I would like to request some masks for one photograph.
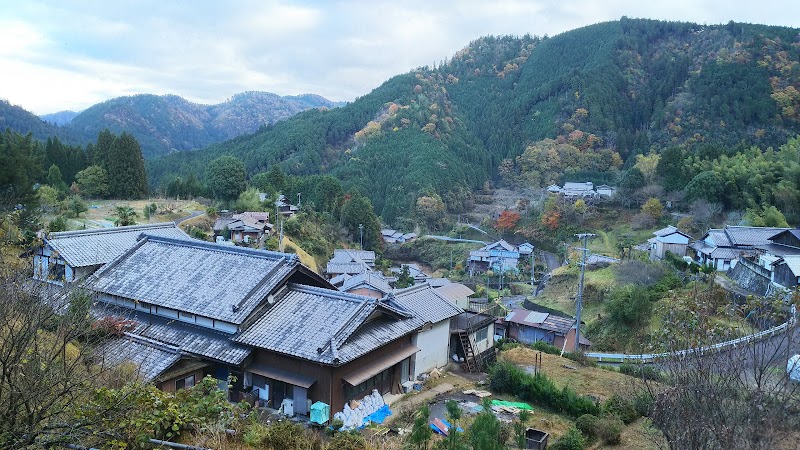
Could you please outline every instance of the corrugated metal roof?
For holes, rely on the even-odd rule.
[[[453,303],[439,294],[438,291],[426,283],[420,284],[393,292],[394,299],[400,306],[426,321],[434,324],[458,315],[464,311]]]
[[[194,240],[182,240],[145,236],[137,245],[95,273],[89,280],[89,287],[95,291],[238,324],[244,320],[260,302],[300,265],[296,255],[215,244]]]
[[[192,239],[178,228],[174,222],[144,225],[139,225],[91,230],[85,230],[51,233],[45,238],[45,244],[51,246],[71,267],[82,267],[106,264],[135,245],[139,236],[143,233],[155,236],[160,236],[181,239]]]
[[[474,294],[474,291],[468,287],[462,284],[458,283],[452,283],[439,287],[435,288],[439,294],[450,301],[455,302],[459,299],[466,298]]]
[[[546,320],[549,314],[547,313],[532,311],[525,317],[524,321],[530,323],[540,324]]]
[[[394,315],[394,309],[373,298],[306,286],[291,284],[276,294],[276,303],[247,329],[233,340],[240,343],[328,365],[341,365],[414,331],[426,322],[416,317],[398,318]]]
[[[575,319],[565,317],[557,316],[553,314],[534,312],[524,309],[515,309],[506,316],[506,321],[557,333],[564,336],[575,324]],[[539,322],[527,320],[530,317],[535,320],[542,320]],[[543,319],[540,314],[547,314]]]

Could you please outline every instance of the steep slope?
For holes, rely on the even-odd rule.
[[[252,174],[276,164],[293,174],[333,172],[349,187],[359,187],[368,195],[387,222],[412,209],[419,195],[439,194],[451,212],[463,208],[470,190],[496,175],[501,161],[520,155],[527,146],[546,138],[613,158],[616,152],[628,161],[636,154],[678,145],[692,152],[700,143],[729,147],[778,146],[800,131],[800,41],[797,29],[733,23],[715,26],[623,18],[619,20],[585,27],[550,38],[524,37],[487,37],[474,41],[439,68],[422,68],[393,78],[360,99],[338,110],[305,112],[292,119],[192,154],[172,155],[151,165],[151,182],[157,186],[174,173],[203,173],[203,162],[225,153],[241,157]],[[619,165],[606,162],[596,170],[611,170]]]

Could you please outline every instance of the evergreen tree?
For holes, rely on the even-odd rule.
[[[106,162],[109,184],[109,189],[112,197],[129,199],[142,198],[148,194],[147,180],[144,165],[144,161],[140,146],[137,140],[130,134],[124,132],[114,140]]]
[[[230,201],[236,199],[246,188],[246,172],[243,163],[237,158],[230,156],[222,156],[209,163],[207,170],[207,179],[208,187],[213,197],[219,200]]]
[[[347,229],[354,241],[359,242],[361,230],[358,225],[363,225],[363,249],[375,250],[380,249],[382,242],[380,227],[380,223],[374,211],[371,203],[369,199],[357,192],[353,192],[342,208],[342,215],[341,217],[342,225]]]
[[[57,165],[53,164],[49,167],[46,179],[47,184],[61,192],[67,192],[67,186],[63,179],[61,171]]]
[[[81,171],[76,174],[76,182],[77,182],[82,195],[92,198],[109,196],[109,182],[107,172],[101,167],[97,165],[92,165]]]
[[[94,160],[90,162],[100,166],[108,171],[108,163],[111,153],[111,148],[116,136],[107,129],[105,129],[98,134],[97,143],[94,149]]]

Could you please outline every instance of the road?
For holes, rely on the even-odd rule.
[[[189,215],[185,217],[179,219],[174,223],[178,224],[185,221],[199,216],[206,213],[199,211],[194,211]]]

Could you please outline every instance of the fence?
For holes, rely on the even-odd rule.
[[[794,320],[754,334],[712,345],[689,349],[671,352],[644,354],[602,353],[593,352],[585,353],[586,357],[594,359],[598,362],[614,363],[635,362],[648,364],[667,357],[681,357],[696,353],[712,353],[735,347],[740,344],[754,342],[769,338],[780,332],[785,331]]]

